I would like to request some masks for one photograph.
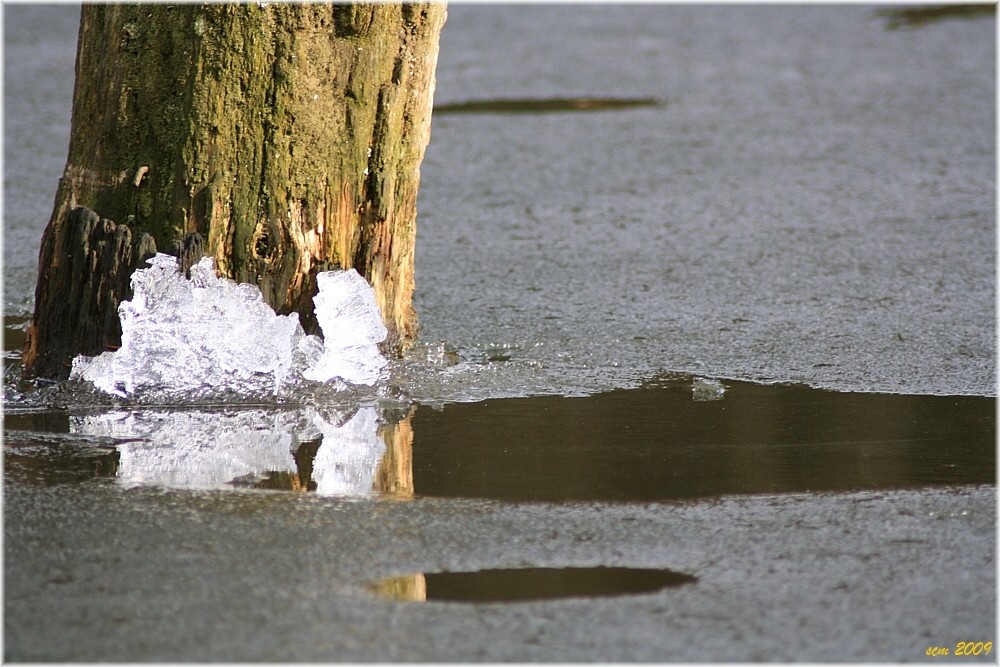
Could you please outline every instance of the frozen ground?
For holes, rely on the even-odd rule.
[[[475,661],[757,661],[818,662],[919,661],[929,646],[954,646],[957,640],[995,641],[994,488],[740,497],[680,505],[518,504],[468,501],[348,502],[291,494],[168,492],[140,488],[125,495],[111,485],[62,485],[46,488],[8,487],[5,511],[20,518],[5,527],[5,658],[9,661]],[[373,597],[364,587],[372,579],[427,570],[590,565],[663,567],[699,577],[697,584],[637,597],[483,605],[390,602]]]
[[[656,98],[663,106],[584,114],[452,115],[437,117],[422,174],[418,245],[417,304],[425,337],[468,346],[505,345],[517,368],[502,369],[505,382],[537,391],[590,391],[634,383],[664,368],[714,376],[801,382],[843,390],[995,394],[995,20],[946,20],[917,29],[888,30],[872,6],[761,7],[590,5],[573,9],[541,6],[512,12],[503,7],[452,8],[442,41],[436,100],[442,103],[474,99],[589,96]]]

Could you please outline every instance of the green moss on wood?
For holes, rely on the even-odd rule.
[[[309,323],[316,267],[354,266],[373,283],[386,322],[398,343],[415,335],[416,323],[410,302],[413,286],[413,251],[419,166],[429,137],[430,98],[439,32],[445,17],[444,5],[349,4],[343,5],[278,4],[84,5],[70,154],[52,220],[69,205],[84,205],[115,221],[131,220],[134,230],[149,232],[162,248],[189,231],[203,234],[222,274],[259,285],[269,303],[282,312],[299,311]],[[148,167],[137,188],[133,177],[142,166]]]

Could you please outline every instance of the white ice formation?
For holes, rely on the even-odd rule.
[[[319,325],[324,335],[324,346],[322,355],[316,364],[304,372],[304,378],[319,382],[335,377],[341,377],[355,384],[375,384],[386,362],[378,350],[378,344],[386,338],[388,331],[384,325],[371,287],[357,272],[352,270],[320,273],[317,277],[319,292],[314,299],[314,307]]]
[[[75,357],[70,377],[87,380],[103,391],[124,397],[147,392],[160,397],[196,397],[222,390],[244,395],[277,394],[285,387],[307,380],[325,382],[338,378],[350,384],[375,384],[387,362],[377,347],[387,334],[370,285],[353,269],[318,274],[319,293],[314,299],[317,317],[327,342],[304,333],[296,315],[276,315],[256,287],[216,276],[211,258],[204,258],[190,270],[190,280],[179,273],[176,258],[159,253],[148,262],[151,266],[132,275],[133,299],[119,305],[122,333],[122,348],[93,357]]]

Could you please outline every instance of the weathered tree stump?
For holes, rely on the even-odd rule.
[[[145,261],[156,253],[155,241],[146,233],[135,238],[127,225],[115,223],[82,206],[69,212],[59,224],[49,225],[43,237],[39,260],[46,277],[37,283],[35,297],[35,312],[27,333],[23,359],[24,375],[56,380],[68,378],[72,358],[78,354],[93,356],[121,344],[121,329],[118,313],[118,304],[132,297],[130,278],[135,269],[145,266]]]
[[[115,4],[84,4],[81,15],[69,153],[45,241],[59,244],[42,252],[32,337],[24,356],[26,373],[58,377],[67,353],[90,353],[115,340],[118,322],[108,322],[108,331],[76,342],[56,339],[98,328],[94,322],[72,323],[67,317],[112,315],[119,294],[98,294],[98,281],[84,286],[55,251],[69,241],[60,227],[71,209],[81,205],[153,237],[161,249],[196,231],[220,275],[259,287],[266,302],[281,314],[297,312],[307,333],[317,333],[312,301],[319,271],[353,267],[371,283],[389,334],[388,348],[399,350],[417,334],[417,319],[413,308],[415,225],[419,167],[428,141],[439,33],[447,15],[443,3],[308,4],[302,3]],[[186,274],[194,246],[179,253]],[[93,250],[87,242],[80,245],[84,257]],[[122,274],[115,283],[128,285],[129,274]],[[103,266],[98,274],[111,281]]]

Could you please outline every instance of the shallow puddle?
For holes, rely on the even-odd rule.
[[[907,7],[896,7],[878,10],[877,15],[887,19],[886,29],[911,28],[917,28],[936,22],[953,19],[971,19],[996,17],[996,9],[995,4],[979,3],[977,4],[956,4]]]
[[[732,381],[717,382],[685,378],[658,382],[639,389],[615,391],[584,398],[541,397],[446,405],[441,412],[420,408],[412,418],[414,459],[413,478],[416,491],[425,495],[484,497],[507,500],[588,500],[655,501],[735,494],[917,487],[934,484],[994,483],[995,471],[995,398],[840,393],[786,385],[765,385]]]
[[[31,318],[28,316],[4,316],[3,321],[4,328],[3,337],[4,365],[20,362],[22,350],[24,346],[27,328]]]
[[[499,602],[513,602],[572,597],[601,597],[643,594],[698,581],[694,576],[663,569],[626,568],[622,567],[591,567],[587,568],[542,568],[490,569],[467,572],[448,572],[420,573],[385,579],[374,584],[371,589],[382,597],[407,601]]]
[[[579,97],[575,98],[517,99],[503,99],[481,100],[447,104],[434,105],[434,114],[437,116],[445,114],[477,114],[488,113],[511,114],[592,111],[612,110],[640,107],[660,106],[662,102],[649,98],[612,98]]]
[[[939,485],[996,483],[995,397],[919,396],[827,392],[801,386],[767,385],[687,377],[667,377],[637,389],[614,391],[583,398],[536,397],[389,410],[372,405],[346,412],[316,407],[144,408],[81,414],[39,410],[5,413],[5,478],[26,483],[55,483],[109,476],[126,485],[146,484],[201,489],[244,487],[318,492],[326,495],[485,498],[509,501],[670,501],[735,494],[906,488]]]

